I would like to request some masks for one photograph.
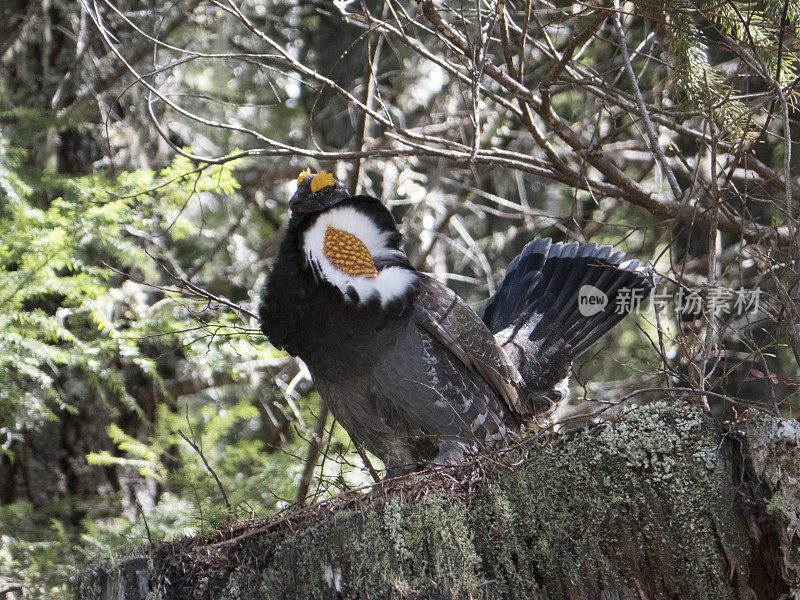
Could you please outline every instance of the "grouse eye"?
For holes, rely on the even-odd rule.
[[[324,195],[330,195],[330,194],[332,190],[330,187],[327,187],[323,192]]]

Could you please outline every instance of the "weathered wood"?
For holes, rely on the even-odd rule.
[[[76,577],[76,598],[127,600],[145,598],[388,598],[621,599],[773,599],[790,596],[797,587],[797,478],[787,483],[775,456],[793,466],[792,478],[800,467],[797,430],[793,423],[762,418],[752,422],[749,434],[756,449],[754,472],[739,436],[726,433],[696,408],[660,403],[638,408],[619,422],[555,440],[533,439],[499,461],[480,461],[481,478],[475,489],[445,485],[436,478],[386,489],[336,510],[320,509],[318,517],[307,523],[310,508],[290,527],[291,519],[261,529],[222,545],[183,541],[149,550],[147,555],[104,563]],[[785,428],[777,447],[768,433]]]

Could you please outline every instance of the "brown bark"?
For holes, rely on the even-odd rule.
[[[633,411],[619,422],[572,435],[530,439],[506,454],[477,460],[473,470],[380,487],[368,494],[344,494],[328,503],[296,510],[270,522],[240,523],[205,540],[187,539],[145,549],[140,556],[101,563],[76,579],[76,597],[82,600],[99,597],[120,600],[163,597],[332,598],[452,598],[643,599],[660,598],[771,599],[792,597],[797,587],[797,491],[794,477],[800,457],[796,422],[753,417],[747,440],[722,428],[695,408],[658,402]]]

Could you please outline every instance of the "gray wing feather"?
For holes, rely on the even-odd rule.
[[[415,305],[413,317],[417,324],[440,342],[471,371],[481,376],[517,417],[524,418],[531,414],[529,399],[519,372],[478,315],[454,292],[439,282],[421,274],[418,299]]]

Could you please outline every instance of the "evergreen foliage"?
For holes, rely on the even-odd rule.
[[[784,86],[794,120],[800,4],[795,0],[728,1],[682,0],[620,7],[633,68],[657,135],[687,197],[669,205],[660,160],[654,158],[605,8],[587,4],[495,2],[346,3],[246,0],[234,4],[189,2],[178,11],[170,3],[29,3],[13,0],[0,8],[10,28],[0,27],[0,598],[69,597],[69,568],[149,541],[188,534],[203,537],[227,519],[271,516],[293,502],[304,477],[313,499],[368,484],[372,478],[341,427],[331,424],[314,440],[319,398],[295,363],[263,341],[255,322],[236,306],[252,310],[280,240],[296,173],[306,167],[328,170],[347,183],[386,202],[408,239],[410,260],[464,296],[479,311],[513,257],[533,236],[610,244],[656,266],[667,289],[714,291],[763,286],[768,309],[747,316],[721,315],[716,324],[676,310],[670,298],[661,310],[626,322],[574,365],[572,399],[646,403],[671,389],[698,389],[797,414],[797,353],[792,352],[776,281],[793,276],[786,235],[778,237],[796,210],[782,178],[786,149],[775,84]],[[422,5],[431,5],[458,36],[448,37],[424,16]],[[109,42],[123,55],[160,97],[127,72]],[[756,237],[736,228],[737,218],[764,228]],[[718,415],[733,419],[732,403],[709,402]],[[718,229],[709,237],[709,216],[718,212]],[[210,160],[240,153],[250,155],[236,161]],[[697,372],[705,359],[710,366],[706,381]],[[714,156],[720,165],[714,180],[708,170]],[[362,103],[371,103],[372,116],[363,119]]]
[[[735,89],[728,82],[725,72],[711,62],[707,37],[702,24],[722,39],[717,44],[741,48],[760,69],[763,76],[785,86],[797,78],[798,59],[776,27],[782,20],[783,6],[787,8],[786,23],[796,25],[799,5],[791,0],[784,2],[773,0],[752,3],[733,0],[718,2],[707,0],[650,4],[651,9],[658,11],[667,32],[669,47],[675,67],[674,80],[678,88],[695,108],[705,117],[712,115],[721,137],[727,140],[753,142],[756,134],[753,117],[746,105],[739,97],[745,90]]]

